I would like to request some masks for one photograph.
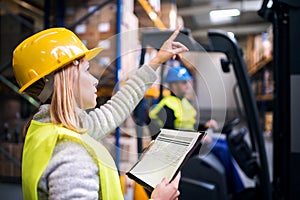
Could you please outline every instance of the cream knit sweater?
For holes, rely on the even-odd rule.
[[[94,200],[102,198],[98,196],[98,191],[101,191],[99,178],[98,175],[98,168],[86,150],[81,146],[76,143],[69,141],[59,142],[55,148],[51,159],[39,182],[38,191],[39,199],[43,199],[60,200],[64,199],[68,200],[75,199]],[[88,113],[82,110],[77,111],[84,124],[84,128],[88,129],[88,134],[97,140],[100,140],[110,133],[126,119],[133,110],[144,95],[147,90],[153,83],[156,79],[156,75],[152,68],[146,65],[137,70],[121,89],[106,104],[94,109]],[[49,105],[42,105],[38,113],[34,117],[33,119],[41,122],[50,122]]]

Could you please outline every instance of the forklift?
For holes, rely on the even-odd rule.
[[[261,199],[265,200],[278,199],[298,199],[297,191],[300,187],[300,142],[299,128],[296,124],[296,120],[299,116],[299,104],[300,96],[296,88],[300,81],[300,68],[295,67],[300,63],[300,57],[297,53],[300,46],[300,27],[300,2],[295,0],[275,0],[271,2],[264,0],[258,14],[273,24],[273,56],[275,85],[273,103],[274,107],[273,116],[273,131],[272,135],[273,151],[273,162],[268,161],[263,133],[257,103],[251,85],[250,79],[244,59],[242,51],[234,37],[222,30],[208,30],[209,45],[205,48],[195,42],[187,30],[183,30],[177,39],[188,47],[192,51],[201,52],[206,50],[210,53],[221,53],[225,55],[220,61],[221,73],[233,73],[237,83],[231,89],[238,111],[235,116],[227,116],[219,133],[225,137],[232,156],[245,176],[253,181],[253,186],[246,188],[243,193],[237,195],[228,193],[226,186],[224,170],[217,159],[209,154],[191,157],[182,169],[182,176],[179,188],[181,193],[179,199],[183,200],[188,199]],[[158,49],[164,40],[170,35],[172,31],[144,31],[142,35],[142,46],[146,48],[147,44]],[[138,125],[142,125],[144,121],[144,114],[145,104],[143,99],[134,112]],[[138,152],[142,153],[142,137],[138,137]],[[142,49],[140,65],[144,63],[145,50]],[[137,130],[137,135],[142,135],[142,130]],[[159,93],[162,95],[162,86]],[[269,173],[272,167],[273,174]]]

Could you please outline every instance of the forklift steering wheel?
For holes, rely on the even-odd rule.
[[[240,119],[238,118],[234,118],[234,119],[226,123],[223,128],[221,132],[222,133],[227,135],[232,131],[233,127],[237,125],[240,121]]]

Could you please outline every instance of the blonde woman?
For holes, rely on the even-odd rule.
[[[117,171],[113,159],[106,149],[97,141],[102,139],[124,121],[132,111],[156,78],[155,70],[163,63],[176,54],[188,51],[186,47],[180,43],[174,41],[179,32],[179,28],[165,41],[157,55],[147,64],[141,67],[113,97],[103,106],[96,108],[96,96],[98,80],[89,73],[89,61],[100,52],[102,48],[88,50],[74,33],[64,28],[51,28],[35,34],[18,45],[14,51],[13,58],[13,67],[16,79],[21,88],[19,93],[26,93],[38,99],[42,102],[38,112],[33,116],[27,131],[24,146],[22,162],[22,179],[23,195],[25,200],[44,199],[123,199]],[[151,196],[152,199],[175,199],[179,196],[178,185],[180,175],[170,183],[165,179],[155,188]],[[89,113],[85,110],[93,108]]]

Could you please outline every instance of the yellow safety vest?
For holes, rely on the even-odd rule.
[[[104,146],[92,138],[87,134],[80,134],[65,128],[49,123],[43,123],[33,120],[32,121],[27,133],[24,145],[22,163],[22,187],[24,200],[37,200],[38,198],[37,190],[39,181],[51,158],[54,149],[57,143],[61,140],[66,140],[77,142],[86,148],[98,166],[102,199],[107,200],[116,200],[123,199],[119,178],[113,158],[111,156]]]
[[[158,114],[163,107],[166,106],[173,110],[175,116],[174,127],[177,129],[194,130],[194,125],[196,122],[196,117],[197,113],[193,106],[190,103],[186,98],[180,99],[174,96],[170,95],[165,97],[156,105],[154,109],[151,110],[149,114],[150,118],[156,120],[160,126],[160,127],[164,127],[164,123],[158,116]]]

